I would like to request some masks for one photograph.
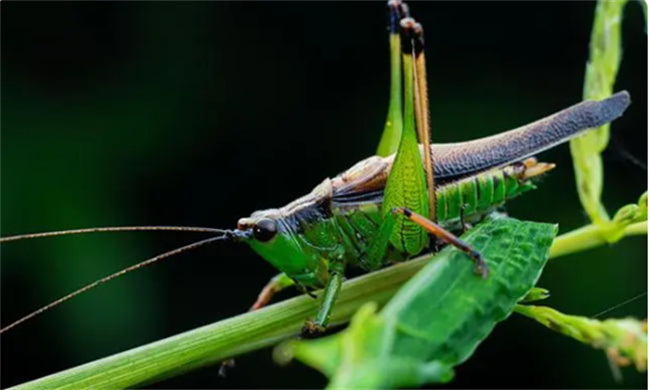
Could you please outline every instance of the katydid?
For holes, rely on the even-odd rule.
[[[463,229],[466,223],[476,222],[514,197],[535,187],[534,180],[555,166],[535,160],[534,155],[611,121],[622,115],[630,101],[628,92],[620,92],[600,101],[586,101],[525,126],[486,138],[454,144],[418,144],[417,133],[422,141],[429,133],[429,122],[422,28],[410,18],[404,4],[389,1],[392,75],[401,75],[391,79],[391,101],[386,129],[400,134],[397,152],[394,142],[383,142],[382,155],[365,159],[333,178],[325,179],[310,193],[280,208],[257,211],[247,218],[240,219],[236,229],[224,230],[207,228],[145,227],[103,228],[32,234],[1,238],[0,243],[21,239],[99,231],[156,230],[182,230],[213,233],[217,236],[162,254],[88,285],[1,329],[1,333],[91,288],[132,270],[170,256],[214,241],[227,240],[244,242],[282,273],[268,283],[251,309],[259,309],[269,302],[275,292],[294,284],[304,292],[324,287],[320,308],[314,319],[307,322],[306,330],[315,331],[325,328],[347,268],[355,266],[370,272],[392,262],[407,260],[441,241],[457,246],[475,260],[478,273],[485,276],[488,272],[479,254],[451,233]]]

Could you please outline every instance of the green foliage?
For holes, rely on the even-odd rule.
[[[621,207],[613,218],[612,223],[608,224],[606,236],[607,236],[610,243],[614,243],[626,235],[625,230],[630,226],[637,223],[644,223],[647,228],[647,225],[647,201],[647,190],[641,196],[636,204],[631,204]]]
[[[533,287],[524,298],[519,301],[520,303],[538,301],[546,299],[550,297],[550,293],[548,290],[541,288],[537,287]]]
[[[621,59],[621,27],[622,11],[627,1],[621,0],[600,0],[597,5],[590,45],[590,57],[586,68],[585,81],[583,95],[584,100],[601,99],[611,95]],[[601,153],[606,147],[609,141],[609,124],[605,124],[595,131],[590,132],[579,138],[572,140],[570,144],[573,158],[578,192],[582,205],[592,221],[598,224],[605,224],[610,220],[605,208],[600,201],[603,187],[603,171]]]
[[[568,254],[588,249],[606,244],[612,244],[627,236],[647,234],[647,191],[639,199],[637,204],[630,204],[622,207],[615,215],[613,220],[603,225],[595,224],[591,224],[562,235],[555,240],[551,250],[551,257],[559,257]]]
[[[607,243],[612,244],[627,236],[647,233],[647,191],[643,193],[636,204],[629,204],[620,208],[611,221],[601,199],[604,178],[601,154],[609,142],[609,123],[570,142],[578,193],[583,206],[593,223],[564,235],[556,240],[551,251],[551,256],[559,256],[576,251],[584,250]],[[640,321],[635,318],[599,320],[578,316],[567,315],[547,307],[518,305],[516,311],[541,323],[549,328],[597,348],[605,350],[611,362],[623,366],[633,363],[638,371],[647,371],[647,321]],[[583,99],[602,98],[611,95],[621,59],[621,19],[626,0],[609,1],[601,0],[597,4],[590,46],[590,58],[586,69]],[[642,1],[642,5],[647,26],[647,4]]]
[[[294,342],[279,347],[278,357],[285,360],[293,355],[302,361],[318,369],[331,378],[330,388],[390,388],[420,385],[433,382],[447,382],[453,375],[451,368],[469,358],[477,346],[492,330],[496,324],[509,316],[518,301],[527,295],[539,277],[548,257],[556,229],[553,225],[520,221],[505,218],[486,221],[464,235],[463,239],[483,254],[491,271],[487,281],[477,277],[467,256],[451,246],[438,253],[431,262],[399,290],[379,314],[374,314],[376,305],[365,306],[358,312],[349,328],[339,334],[318,340]]]
[[[605,350],[611,361],[620,366],[634,365],[638,371],[646,371],[648,350],[647,339],[647,321],[640,321],[634,318],[598,320],[580,316],[567,315],[548,307],[525,305],[518,305],[514,311],[537,321],[552,330],[573,338],[592,347]]]

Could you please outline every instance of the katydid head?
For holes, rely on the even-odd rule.
[[[317,249],[312,246],[300,236],[278,209],[270,209],[256,212],[247,218],[242,218],[238,221],[237,236],[250,245],[252,249],[275,267],[300,283],[307,285],[316,285],[320,281],[318,277],[319,273],[320,255]]]

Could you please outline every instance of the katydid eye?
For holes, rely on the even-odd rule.
[[[277,233],[277,227],[276,222],[270,219],[265,218],[265,219],[258,220],[253,229],[253,233],[254,237],[257,241],[263,242],[267,242],[274,238]]]

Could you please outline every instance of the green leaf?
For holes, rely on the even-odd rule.
[[[530,290],[526,296],[521,300],[520,299],[520,303],[538,301],[546,299],[550,297],[550,292],[547,290],[542,288],[536,287],[534,287],[534,288]]]
[[[468,359],[479,344],[492,330],[497,323],[508,317],[519,300],[526,296],[537,280],[545,264],[557,229],[554,225],[519,221],[508,218],[488,220],[464,235],[463,239],[483,254],[490,268],[490,276],[486,281],[474,274],[472,262],[465,254],[452,247],[447,247],[413,278],[403,286],[380,313],[375,314],[376,305],[365,305],[355,316],[350,327],[339,334],[318,340],[289,342],[280,346],[277,353],[286,361],[291,355],[319,370],[331,378],[330,388],[388,388],[417,386],[428,383],[449,381],[453,376],[452,367]]]

